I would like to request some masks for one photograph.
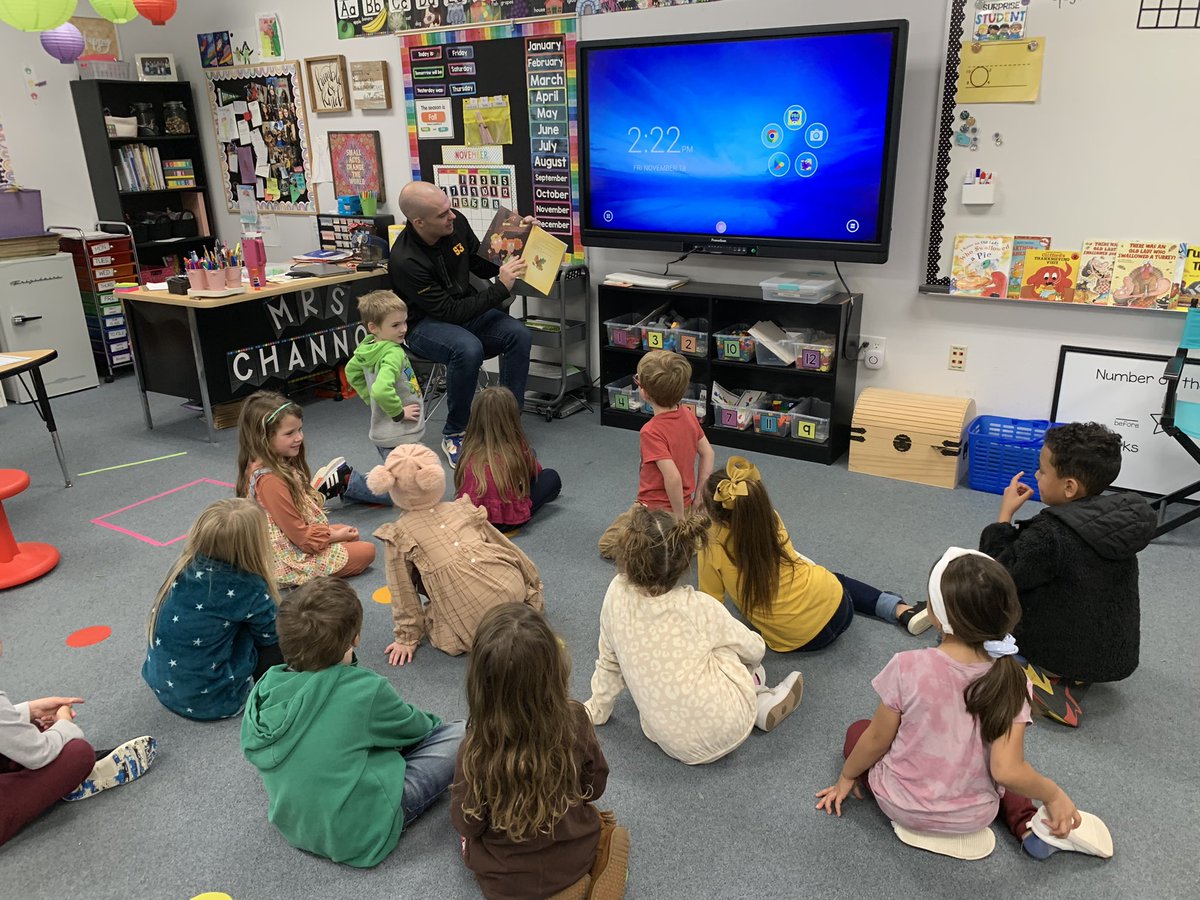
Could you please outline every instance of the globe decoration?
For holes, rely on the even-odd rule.
[[[133,5],[140,14],[156,26],[163,26],[177,11],[177,0],[133,0]]]
[[[43,32],[40,37],[41,44],[46,51],[62,63],[67,64],[74,62],[83,53],[85,46],[85,39],[82,33],[74,24],[68,22],[53,29]]]
[[[125,24],[138,17],[138,12],[132,0],[92,0],[92,6],[97,14],[115,24]]]
[[[54,29],[66,23],[76,10],[77,0],[0,0],[0,19],[18,30],[36,32]]]

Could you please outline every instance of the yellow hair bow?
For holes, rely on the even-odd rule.
[[[725,509],[732,509],[737,498],[748,494],[747,481],[760,481],[760,473],[756,466],[743,457],[735,456],[729,459],[726,468],[727,477],[718,483],[713,499]]]

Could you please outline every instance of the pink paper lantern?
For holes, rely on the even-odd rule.
[[[165,25],[168,20],[174,15],[177,9],[177,0],[133,0],[133,4],[139,13],[154,25],[159,26]]]
[[[74,24],[68,22],[58,27],[42,33],[40,37],[41,44],[50,55],[58,59],[61,63],[68,64],[73,62],[82,54],[85,47],[85,39],[82,33]]]
[[[38,32],[54,29],[67,22],[75,12],[78,0],[0,0],[0,20],[21,31]]]

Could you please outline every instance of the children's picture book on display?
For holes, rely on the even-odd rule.
[[[1016,40],[1023,37],[1029,0],[975,0],[975,24],[973,34],[973,40]]]
[[[1007,281],[1013,248],[1013,236],[960,234],[956,237],[950,283],[951,293],[973,296],[1005,298],[1007,289]]]
[[[1079,270],[1075,280],[1075,302],[1099,305],[1112,305],[1112,276],[1119,242],[1115,240],[1085,240],[1082,247],[1079,263]]]
[[[512,257],[522,257],[529,267],[522,281],[543,294],[549,294],[566,250],[565,244],[532,223],[525,224],[521,215],[502,206],[493,217],[478,249],[478,255],[499,266]]]
[[[1177,242],[1141,241],[1121,241],[1118,246],[1112,281],[1112,305],[1129,307],[1167,309],[1172,306],[1182,272],[1177,273],[1181,259],[1181,245]]]
[[[1200,242],[1193,242],[1188,244],[1184,256],[1184,263],[1181,277],[1180,298],[1181,305],[1185,306],[1190,304],[1191,299],[1200,297]]]
[[[1031,250],[1047,250],[1051,248],[1052,238],[1047,236],[1018,235],[1013,238],[1013,247],[1008,279],[1007,298],[1012,299],[1018,299],[1023,278],[1025,256]]]
[[[1079,271],[1080,253],[1075,250],[1029,250],[1025,257],[1023,278],[1019,295],[1019,299],[1070,303],[1075,301],[1075,282]]]

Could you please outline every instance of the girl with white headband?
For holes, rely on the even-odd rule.
[[[1021,614],[1012,578],[996,560],[976,551],[951,547],[934,566],[929,581],[929,609],[943,640],[939,646],[897,653],[872,683],[881,700],[872,719],[855,722],[847,731],[844,747],[845,762],[836,784],[817,793],[817,808],[841,815],[842,803],[851,792],[861,799],[863,787],[872,793],[902,842],[961,859],[981,859],[993,850],[996,839],[988,826],[999,812],[1010,832],[1032,857],[1043,859],[1061,848],[1110,858],[1113,843],[1106,827],[1097,817],[1079,810],[1058,784],[1037,772],[1024,758],[1024,733],[1030,719],[1027,681],[1016,660],[1017,647],[1011,634]],[[1036,809],[1030,798],[1041,800],[1044,806]]]

